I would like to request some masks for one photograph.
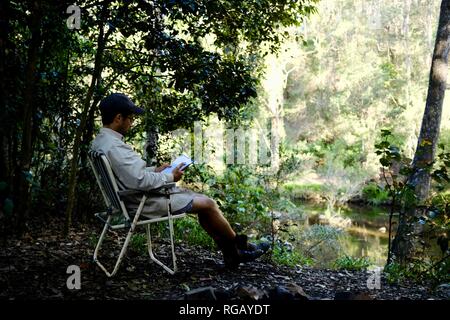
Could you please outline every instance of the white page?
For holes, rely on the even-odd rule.
[[[179,165],[179,164],[184,162],[186,164],[180,169],[183,170],[189,165],[193,163],[194,163],[194,161],[188,157],[184,155],[181,155],[175,159],[169,167],[165,168],[162,172],[163,173],[172,173],[173,169]]]

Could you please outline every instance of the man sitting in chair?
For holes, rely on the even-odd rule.
[[[103,99],[100,104],[100,108],[103,126],[93,142],[91,148],[106,155],[110,163],[120,189],[128,189],[144,191],[160,187],[167,183],[180,181],[184,172],[180,170],[181,164],[170,173],[160,172],[170,165],[164,164],[159,167],[147,167],[145,161],[135,152],[131,146],[123,142],[123,137],[131,127],[134,114],[141,114],[145,111],[138,107],[124,94],[114,93]],[[200,224],[214,240],[222,252],[226,268],[236,268],[242,262],[254,261],[268,250],[269,246],[267,243],[256,244],[248,243],[246,235],[237,235],[225,218],[215,201],[204,195],[189,190],[173,187],[175,194],[171,195],[171,206],[173,215],[184,213],[196,213]],[[166,198],[162,194],[161,197],[155,196],[149,197],[145,204],[143,215],[150,216],[167,216]],[[128,209],[135,210],[139,204],[140,196],[130,196],[124,201]]]

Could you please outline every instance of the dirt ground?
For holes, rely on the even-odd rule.
[[[210,287],[222,293],[215,298],[233,300],[277,297],[263,294],[278,288],[301,287],[307,299],[333,299],[340,297],[352,299],[389,300],[429,299],[441,300],[446,298],[431,287],[409,282],[390,286],[386,281],[385,276],[381,275],[380,289],[368,289],[367,281],[371,274],[365,271],[356,272],[307,268],[292,268],[276,266],[270,263],[268,257],[257,262],[241,265],[238,270],[231,271],[225,269],[219,252],[189,245],[177,243],[176,250],[179,272],[172,276],[150,260],[147,254],[130,249],[117,275],[110,280],[91,260],[95,243],[95,235],[99,235],[99,226],[85,225],[71,232],[68,238],[62,236],[62,222],[45,223],[20,239],[9,238],[0,243],[0,299],[5,300],[29,299],[58,300],[96,300],[100,299],[119,300],[174,300],[185,299],[187,292],[199,288]],[[71,265],[78,265],[81,271],[81,289],[72,291],[67,288],[67,268]],[[159,242],[156,252],[162,259],[169,258],[169,245]],[[111,265],[113,261],[110,248],[118,245],[113,241],[105,245],[105,263]]]

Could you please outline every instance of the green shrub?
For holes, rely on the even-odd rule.
[[[272,252],[272,261],[277,264],[291,267],[295,267],[297,265],[313,265],[313,259],[303,256],[300,251],[288,250],[282,246],[276,245]]]
[[[314,262],[314,265],[318,267],[328,267],[338,257],[338,253],[342,250],[339,239],[343,232],[341,229],[331,226],[325,225],[313,225],[308,227],[299,229],[293,244],[302,255],[303,256],[309,258],[311,262]]]
[[[147,239],[146,234],[142,233],[136,233],[131,236],[129,246],[130,244],[130,249],[138,253],[142,254],[146,252],[147,248]]]
[[[174,241],[180,240],[191,245],[198,245],[207,248],[215,248],[215,242],[206,232],[201,226],[196,218],[191,216],[187,216],[181,219],[176,219],[173,221],[174,229]],[[130,248],[139,253],[145,253],[147,249],[147,238],[146,233],[135,233],[130,240]],[[161,239],[169,241],[169,227],[166,221],[152,224],[152,240]]]
[[[385,203],[389,200],[389,195],[388,191],[387,191],[375,184],[367,184],[362,190],[362,195],[364,200],[371,204],[375,205],[379,205]]]
[[[99,238],[100,237],[96,234],[91,234],[88,239],[89,246],[92,248],[93,248],[97,245]]]
[[[315,183],[307,184],[301,184],[293,182],[289,182],[291,183],[286,183],[283,187],[284,191],[287,192],[290,197],[300,199],[311,199],[316,198],[319,194],[319,198],[323,193],[323,186],[320,184],[313,184]]]
[[[206,248],[215,248],[215,242],[206,232],[201,226],[196,218],[189,216],[181,219],[174,220],[174,231],[177,238],[181,238],[183,242],[184,241],[192,245],[199,245]]]
[[[338,269],[352,270],[356,271],[363,270],[367,269],[371,264],[370,260],[366,257],[356,258],[358,257],[353,257],[346,255],[339,257],[334,263],[334,267]]]
[[[232,165],[227,168],[222,175],[217,175],[210,167],[200,166],[190,172],[189,180],[186,181],[190,183],[201,182],[203,185],[201,191],[216,201],[226,217],[231,224],[236,224],[248,225],[257,221],[260,225],[268,224],[270,220],[268,204],[271,199],[267,194],[259,177],[249,168],[243,165]]]
[[[393,262],[385,266],[384,270],[387,280],[391,284],[398,284],[406,280],[411,280],[417,282],[421,282],[430,281],[436,284],[448,282],[450,281],[450,259],[443,260],[438,266],[436,263],[419,260],[415,260],[413,263],[403,266],[398,263]]]

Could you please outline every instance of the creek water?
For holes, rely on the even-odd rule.
[[[373,266],[384,266],[387,261],[389,221],[389,208],[350,205],[341,209],[338,217],[345,222],[337,226],[343,231],[339,239],[340,255],[346,255],[359,258],[365,257],[369,259]],[[295,203],[302,213],[301,225],[307,227],[316,224],[331,224],[318,217],[324,218],[326,210],[326,204],[321,204],[296,201]]]

